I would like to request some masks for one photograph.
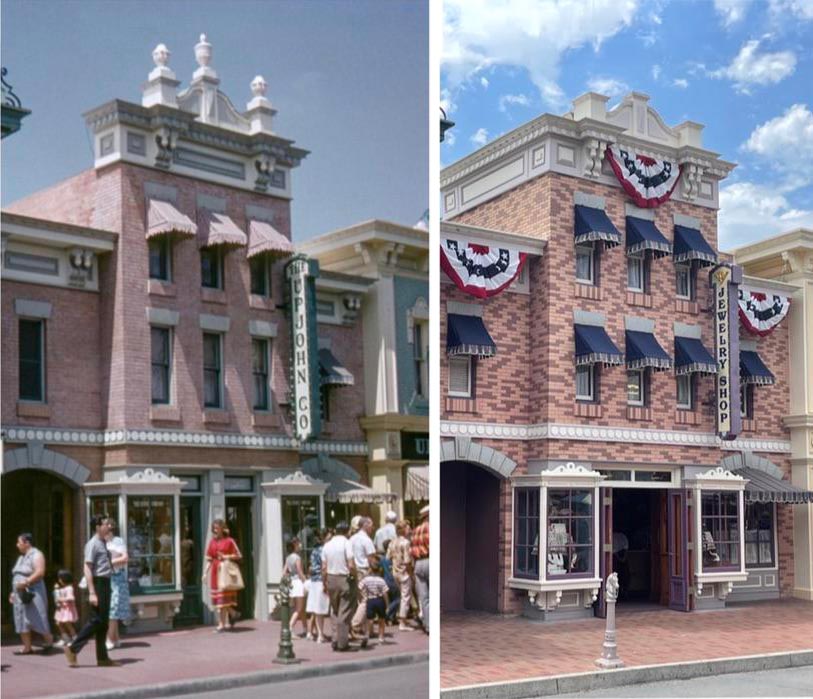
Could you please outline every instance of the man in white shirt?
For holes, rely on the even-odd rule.
[[[385,543],[396,539],[396,528],[395,524],[398,518],[394,511],[389,511],[386,515],[386,524],[379,528],[375,533],[374,542],[375,548],[378,554],[383,556],[386,552]]]
[[[361,524],[361,529],[350,538],[350,544],[352,549],[357,575],[358,596],[357,596],[358,606],[352,619],[352,629],[361,632],[362,638],[362,645],[366,645],[366,597],[360,583],[369,572],[370,566],[369,556],[376,556],[376,549],[371,537],[373,530],[373,522],[371,518],[363,517]]]
[[[351,582],[355,585],[355,579],[351,576],[355,574],[354,558],[350,543],[346,536],[348,529],[347,522],[341,522],[337,525],[335,534],[324,546],[322,552],[322,576],[325,589],[329,597],[335,632],[332,645],[334,651],[347,651],[349,647],[349,630],[354,611],[354,592],[351,587]]]

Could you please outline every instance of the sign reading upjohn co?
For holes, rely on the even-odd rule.
[[[315,279],[318,275],[318,263],[301,255],[296,255],[288,262],[285,269],[290,314],[292,351],[291,358],[291,368],[292,404],[294,423],[294,435],[298,440],[303,441],[316,437],[320,432],[319,387],[318,346],[316,324]]]
[[[718,366],[716,404],[718,434],[721,439],[733,441],[741,431],[738,302],[738,287],[742,280],[742,269],[737,266],[730,266],[722,264],[712,269],[710,273],[710,281],[713,291],[713,303],[712,308],[714,316],[716,356]]]

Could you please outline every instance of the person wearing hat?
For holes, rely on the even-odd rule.
[[[424,631],[429,634],[429,505],[420,510],[421,523],[413,530],[411,542],[412,546],[411,552],[414,564],[416,590],[421,610],[421,621]]]
[[[377,530],[374,537],[374,542],[375,548],[378,554],[383,555],[386,553],[384,543],[390,541],[396,538],[396,528],[395,524],[397,520],[397,514],[393,511],[388,511],[386,515],[386,523]]]

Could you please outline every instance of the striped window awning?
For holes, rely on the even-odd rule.
[[[651,368],[657,371],[670,369],[673,365],[672,359],[659,344],[654,334],[642,331],[627,330],[625,334],[626,344],[626,364],[629,369]]]
[[[319,362],[321,378],[321,384],[327,386],[350,386],[354,385],[354,377],[352,373],[344,367],[328,348],[321,348],[319,351]]]
[[[486,358],[494,356],[497,350],[496,345],[490,335],[481,317],[477,316],[456,314],[449,313],[447,321],[447,352],[448,356],[468,355]]]
[[[740,355],[740,374],[741,380],[744,384],[767,385],[771,385],[775,383],[775,378],[756,351],[741,350]]]
[[[717,263],[717,255],[702,235],[701,230],[675,224],[674,231],[674,263],[681,263],[696,260],[702,267]]]
[[[575,342],[575,362],[576,366],[601,363],[606,366],[623,364],[624,356],[611,339],[603,327],[590,325],[574,324]]]
[[[231,246],[235,247],[246,246],[248,241],[246,235],[234,222],[231,218],[224,214],[210,211],[202,211],[201,222],[199,229],[199,247],[204,248],[216,246]]]
[[[614,247],[620,244],[621,235],[612,223],[604,210],[592,207],[576,204],[575,209],[575,244],[581,244],[596,241],[604,241],[607,247]]]
[[[647,250],[651,250],[655,258],[659,258],[672,254],[672,246],[652,221],[631,216],[626,216],[626,252],[628,256]]]
[[[162,235],[196,236],[198,229],[197,225],[188,217],[176,209],[172,203],[156,199],[150,199],[148,205],[146,239]]]
[[[294,251],[291,241],[278,231],[269,223],[264,221],[252,220],[249,224],[249,238],[247,255],[248,259],[261,254],[268,254],[280,257],[286,257],[292,255]]]
[[[756,468],[746,466],[734,471],[734,473],[748,480],[745,486],[745,501],[750,502],[771,502],[791,504],[801,504],[813,502],[813,492],[804,490],[786,480],[778,478],[770,474]]]
[[[674,341],[675,347],[675,357],[674,362],[676,375],[696,373],[714,374],[718,373],[718,363],[709,351],[705,348],[700,339],[676,336]]]
[[[409,464],[406,469],[406,479],[404,497],[404,501],[426,501],[430,499],[429,482],[429,465]]]

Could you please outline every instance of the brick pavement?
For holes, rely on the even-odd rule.
[[[790,600],[740,604],[718,612],[682,613],[665,609],[649,611],[618,611],[618,652],[627,667],[681,662],[798,650],[813,649],[813,602]],[[601,653],[605,621],[598,619],[544,624],[519,617],[466,612],[444,614],[441,621],[441,688],[595,671],[594,661]]]
[[[215,634],[212,627],[200,627],[155,634],[147,634],[123,638],[122,647],[109,655],[123,664],[118,668],[96,668],[93,641],[79,655],[79,668],[69,669],[62,652],[54,650],[49,655],[13,656],[19,645],[2,645],[2,694],[4,699],[29,699],[65,694],[87,692],[218,676],[288,669],[292,666],[273,664],[279,638],[279,623],[250,621],[238,624],[234,632]],[[428,652],[428,637],[421,632],[401,633],[396,630],[390,632],[385,645],[380,646],[375,641],[368,650],[362,651],[354,644],[355,651],[335,654],[329,645],[294,639],[294,652],[302,662],[300,666],[345,662],[389,655]]]

